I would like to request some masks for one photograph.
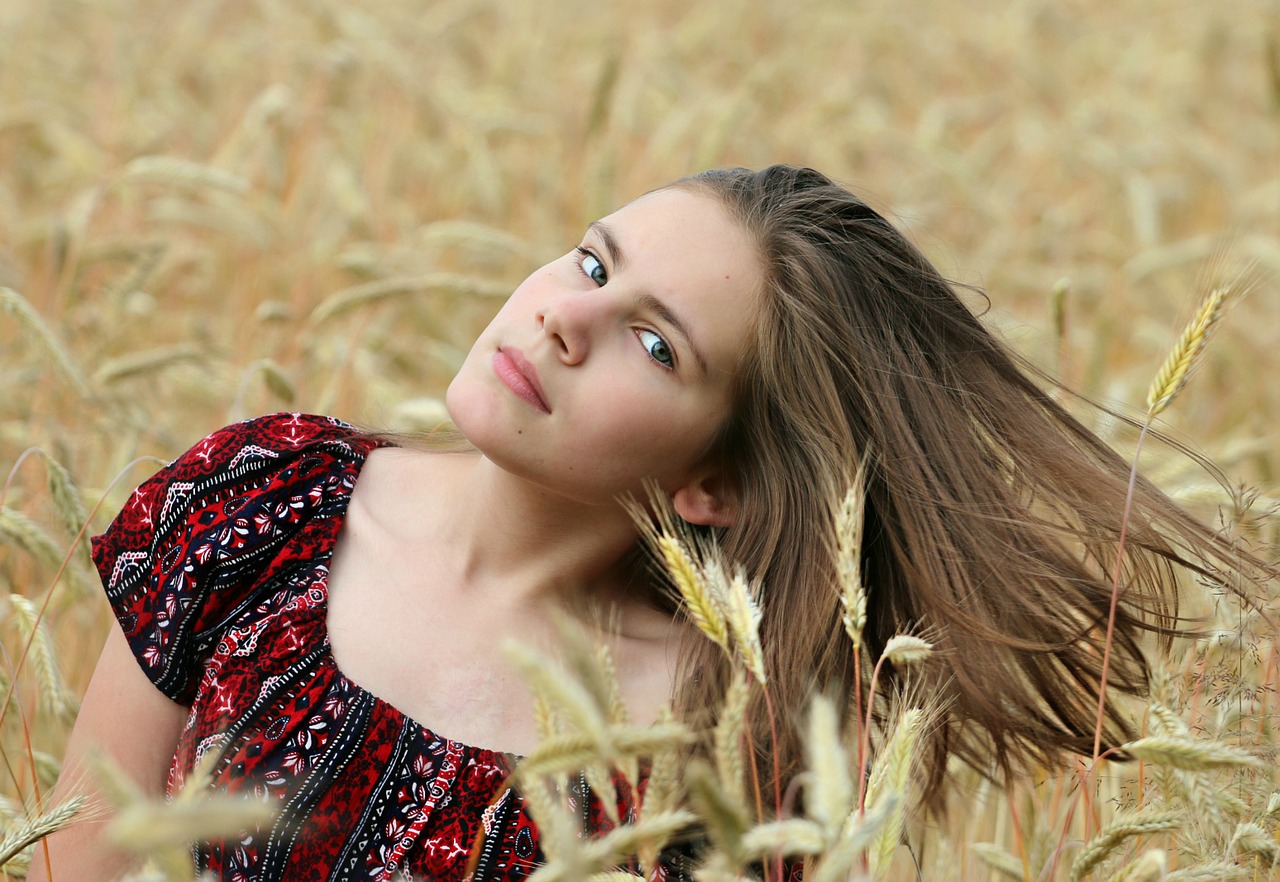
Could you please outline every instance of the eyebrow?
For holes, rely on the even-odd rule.
[[[666,303],[650,293],[645,293],[638,298],[640,305],[651,311],[683,337],[704,378],[709,374],[708,365],[695,343],[687,327]],[[587,228],[599,237],[610,262],[615,269],[623,269],[626,264],[626,256],[612,227],[600,221],[592,221]]]
[[[601,240],[613,266],[619,269],[624,268],[626,264],[626,257],[619,243],[613,228],[601,221],[594,221],[589,224],[588,230],[595,233]]]

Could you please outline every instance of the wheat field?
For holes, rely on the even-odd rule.
[[[326,412],[372,428],[415,431],[438,424],[443,390],[476,334],[529,270],[576,243],[586,223],[661,182],[711,166],[797,162],[826,171],[892,217],[952,279],[987,291],[987,321],[1026,356],[1088,397],[1141,419],[1148,387],[1202,295],[1221,284],[1248,290],[1222,315],[1197,371],[1156,426],[1222,468],[1222,481],[1168,444],[1147,444],[1141,466],[1166,491],[1264,553],[1280,536],[1269,513],[1280,494],[1280,151],[1280,6],[1272,0],[1209,3],[1106,0],[964,4],[927,0],[733,0],[709,5],[647,0],[621,5],[519,0],[188,0],[4,0],[0,8],[0,594],[4,838],[39,812],[110,618],[85,548],[139,482],[206,433],[235,419],[283,409]],[[947,816],[908,818],[906,842],[875,871],[888,879],[1279,879],[1275,766],[1277,659],[1273,620],[1207,592],[1191,601],[1214,636],[1180,643],[1164,658],[1146,729],[1180,744],[1184,757],[1104,766],[1081,798],[1083,770],[1033,773],[1004,791],[960,773]],[[1138,433],[1080,403],[1074,412],[1129,457]],[[1247,753],[1215,764],[1188,743]],[[3,869],[21,877],[22,852]]]

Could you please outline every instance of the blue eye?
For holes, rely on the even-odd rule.
[[[576,249],[580,256],[578,263],[580,271],[599,286],[605,285],[609,279],[602,263],[596,256],[586,249],[580,246]]]
[[[649,357],[664,367],[669,368],[674,368],[674,356],[667,342],[657,334],[647,330],[641,329],[636,332]]]

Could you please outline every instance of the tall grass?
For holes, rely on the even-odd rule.
[[[1278,504],[1280,391],[1274,376],[1280,237],[1280,19],[1266,0],[1180,5],[1172,15],[1135,0],[961,4],[907,0],[601,4],[490,0],[339,2],[10,0],[0,5],[0,564],[3,715],[0,725],[5,842],[63,808],[47,802],[76,694],[84,689],[109,618],[83,545],[154,466],[228,420],[289,406],[388,428],[424,428],[439,419],[438,398],[475,334],[525,272],[576,242],[586,222],[657,183],[709,165],[798,161],[829,172],[889,211],[947,273],[990,290],[989,320],[1022,350],[1089,395],[1143,417],[1148,386],[1202,291],[1236,279],[1242,262],[1261,280],[1216,332],[1193,382],[1159,418],[1164,431],[1204,452],[1230,475],[1224,487],[1168,445],[1147,444],[1142,467],[1171,493],[1257,548],[1280,538],[1263,514]],[[959,769],[949,817],[904,822],[905,848],[872,840],[891,824],[891,801],[869,806],[847,866],[909,879],[1044,878],[1257,879],[1275,871],[1274,694],[1278,679],[1272,596],[1245,607],[1212,584],[1190,602],[1210,635],[1162,654],[1136,763],[1037,773],[1003,792]],[[654,787],[658,821],[642,835],[581,855],[567,838],[561,854],[603,868],[622,847],[644,855],[689,806],[716,807],[715,789],[736,767],[731,756],[679,783]],[[726,827],[721,855],[766,855],[788,836],[831,847],[841,795],[832,790],[827,814],[786,828]],[[1126,455],[1135,454],[1138,432],[1083,409],[1079,413]],[[604,707],[605,732],[630,730]],[[831,734],[815,708],[813,738]],[[860,615],[851,586],[849,628]]]

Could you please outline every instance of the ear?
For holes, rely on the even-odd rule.
[[[697,478],[677,489],[672,495],[672,504],[678,515],[690,524],[718,527],[727,527],[735,521],[738,508],[736,494],[729,481],[717,471]]]

